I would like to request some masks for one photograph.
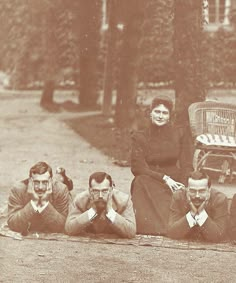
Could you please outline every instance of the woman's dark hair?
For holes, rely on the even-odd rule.
[[[33,174],[40,174],[40,175],[45,173],[48,172],[49,172],[51,178],[53,174],[52,173],[52,168],[45,162],[39,162],[37,163],[32,167],[31,168],[29,172],[29,174],[30,178]]]
[[[190,178],[194,180],[198,180],[207,179],[208,181],[208,188],[212,187],[211,186],[211,181],[209,176],[204,172],[200,170],[201,171],[197,170],[195,171],[194,171],[190,173],[188,178]]]
[[[151,110],[158,106],[159,105],[163,104],[167,109],[168,107],[169,112],[172,112],[173,108],[173,103],[171,99],[169,97],[165,96],[157,96],[159,97],[155,97],[152,101],[151,106]]]
[[[109,180],[109,183],[112,188],[113,184],[114,186],[113,181],[110,175],[104,172],[97,172],[93,173],[91,176],[90,174],[89,181],[89,186],[91,189],[91,184],[92,180],[94,180],[98,183],[102,183],[104,180],[105,179]]]

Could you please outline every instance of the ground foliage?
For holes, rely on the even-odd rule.
[[[72,129],[84,138],[93,146],[100,150],[105,154],[110,157],[113,161],[118,163],[120,165],[128,165],[130,162],[131,138],[132,133],[129,129],[125,128],[122,129],[115,127],[113,121],[102,115],[93,116],[82,118],[69,119],[65,121]]]

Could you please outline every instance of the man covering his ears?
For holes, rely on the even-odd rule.
[[[68,213],[69,197],[69,192],[67,186],[60,182],[52,180],[52,169],[46,162],[38,162],[29,170],[29,178],[20,182],[11,190],[8,202],[8,225],[11,230],[22,233],[22,235],[27,235],[29,231],[40,232],[63,232],[66,219]]]
[[[85,233],[104,234],[114,234],[120,236],[118,237],[130,238],[134,237],[136,233],[136,225],[132,202],[129,195],[114,188],[114,185],[111,176],[104,172],[94,172],[89,179],[89,189],[77,195],[73,203],[70,208],[69,214],[66,222],[65,229],[66,233],[70,235],[77,235]]]
[[[227,197],[222,193],[211,188],[211,183],[209,178],[204,172],[195,171],[190,174],[188,181],[188,187],[184,190],[180,190],[173,194],[172,201],[170,209],[170,213],[168,229],[168,236],[175,239],[187,238],[190,239],[204,240],[212,242],[218,242],[225,239],[228,222],[228,208]]]

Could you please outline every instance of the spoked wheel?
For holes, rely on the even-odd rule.
[[[206,162],[206,159],[207,155],[205,151],[200,149],[195,149],[194,155],[193,158],[193,166],[194,170],[199,170],[203,168]]]

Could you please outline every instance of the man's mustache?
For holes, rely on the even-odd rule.
[[[46,189],[35,189],[33,190],[37,193],[44,193],[48,190]]]
[[[191,199],[193,200],[191,201],[204,201],[205,199],[206,198],[196,197]]]
[[[103,198],[99,198],[94,201],[97,202],[106,203],[106,202]]]

